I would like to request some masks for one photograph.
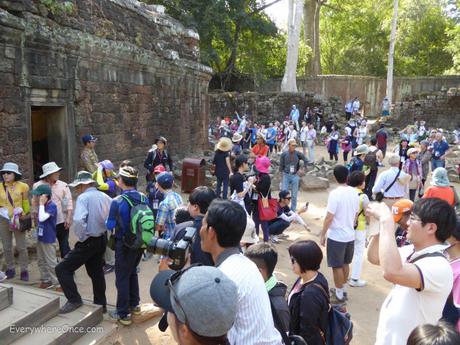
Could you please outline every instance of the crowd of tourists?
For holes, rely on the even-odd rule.
[[[95,150],[97,139],[91,135],[83,135],[80,170],[69,185],[59,179],[61,168],[54,162],[44,163],[39,181],[33,184],[30,199],[28,185],[22,181],[19,165],[6,161],[1,169],[0,206],[0,232],[6,267],[1,279],[15,279],[16,267],[12,242],[15,238],[21,280],[29,281],[29,261],[26,244],[27,231],[35,227],[40,278],[39,288],[61,291],[68,301],[59,310],[64,314],[78,309],[83,303],[73,273],[84,264],[93,286],[93,302],[124,326],[132,324],[132,316],[140,313],[139,263],[152,257],[145,249],[153,247],[157,237],[176,243],[186,239],[187,228],[196,230],[184,267],[176,267],[176,260],[167,256],[158,257],[160,271],[151,282],[150,294],[154,302],[165,311],[158,327],[164,332],[168,327],[178,344],[348,344],[352,337],[351,323],[346,321],[347,287],[362,288],[368,283],[361,277],[365,253],[371,263],[382,267],[384,278],[395,285],[380,309],[376,344],[427,344],[443,337],[444,344],[458,344],[460,337],[460,225],[456,217],[458,198],[444,167],[449,146],[441,130],[430,131],[422,121],[401,131],[399,146],[387,156],[389,168],[382,172],[390,135],[383,124],[372,137],[365,119],[359,115],[360,105],[356,97],[345,110],[346,124],[341,134],[337,124],[324,118],[320,108],[307,109],[302,116],[295,105],[285,120],[258,126],[245,115],[221,120],[210,132],[217,137],[212,169],[217,187],[197,186],[186,201],[174,189],[173,162],[166,137],[157,137],[144,162],[146,185],[145,193],[138,190],[140,173],[130,160],[123,161],[118,168],[109,160],[99,160]],[[318,240],[297,240],[288,247],[292,271],[297,278],[290,290],[275,274],[280,248],[276,246],[292,222],[310,230],[301,215],[308,211],[308,203],[298,207],[299,182],[309,165],[315,163],[315,146],[323,139],[331,159],[337,187],[329,192],[325,217]],[[117,297],[115,310],[107,310],[105,274],[115,273]],[[323,260],[323,245],[328,266],[332,271],[332,283],[328,281],[320,268]],[[277,196],[272,190],[272,174],[282,176]],[[77,239],[72,249],[69,243],[69,228]],[[278,171],[273,169],[271,160],[279,155]],[[338,164],[339,146],[343,152],[343,164]],[[338,314],[344,323],[334,322]]]

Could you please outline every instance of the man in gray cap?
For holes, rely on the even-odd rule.
[[[153,280],[150,289],[151,296],[155,303],[167,312],[167,320],[176,343],[183,345],[210,343],[211,339],[214,343],[227,344],[227,333],[231,328],[235,320],[238,307],[238,289],[234,282],[218,269],[210,266],[192,266],[177,272],[169,270],[160,272]]]
[[[79,171],[74,181],[68,186],[76,189],[75,190],[78,195],[76,202],[75,212],[73,217],[74,231],[77,238],[77,242],[74,247],[56,267],[56,274],[65,295],[68,301],[60,310],[61,314],[69,313],[79,308],[82,304],[82,300],[74,280],[74,272],[84,264],[86,269],[92,281],[94,297],[94,304],[102,305],[105,312],[106,308],[106,298],[105,294],[106,286],[103,269],[104,255],[107,243],[106,230],[105,222],[108,216],[112,199],[104,193],[96,189],[96,182],[92,178],[91,173],[84,171]]]

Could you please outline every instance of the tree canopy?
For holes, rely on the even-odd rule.
[[[222,88],[226,88],[232,75],[245,75],[251,77],[256,83],[264,79],[283,76],[286,61],[287,41],[287,33],[277,28],[263,10],[278,0],[143,0],[146,2],[164,5],[168,14],[197,31],[200,36],[201,62],[212,67],[215,73],[221,77]],[[323,74],[347,74],[381,76],[386,75],[391,24],[393,12],[393,0],[310,0],[305,2],[305,13],[311,8],[311,3],[315,1],[320,2],[319,28],[320,60]],[[400,0],[394,66],[395,76],[439,75],[449,73],[460,73],[460,0]],[[302,76],[309,72],[308,64],[312,56],[312,49],[301,38],[297,75]],[[301,31],[302,35],[309,33],[307,29]]]

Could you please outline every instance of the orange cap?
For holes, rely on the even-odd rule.
[[[397,223],[400,221],[404,213],[411,211],[413,206],[413,202],[411,200],[405,199],[401,199],[396,202],[393,205],[391,209],[393,216],[394,222]]]

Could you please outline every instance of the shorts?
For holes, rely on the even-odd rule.
[[[354,253],[354,241],[346,242],[339,242],[328,238],[327,241],[327,248],[326,246],[327,254],[327,261],[328,267],[337,268],[341,268],[346,264],[350,264],[352,261]]]

